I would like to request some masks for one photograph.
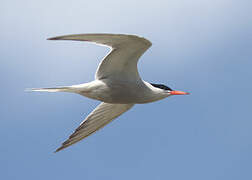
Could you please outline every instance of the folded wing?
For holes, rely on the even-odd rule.
[[[151,42],[144,38],[133,35],[115,34],[78,34],[72,35],[61,36],[48,39],[51,40],[67,40],[86,41],[93,42],[98,44],[102,44],[108,46],[112,48],[110,52],[103,60],[100,64],[96,72],[95,78],[98,79],[110,78],[127,80],[134,81],[140,79],[140,77],[137,68],[137,64],[138,60],[143,53],[151,46]]]
[[[102,102],[102,103],[95,108],[86,118],[75,131],[62,145],[62,146],[58,148],[55,152],[57,152],[79,141],[95,132],[99,129],[103,127],[117,117],[131,108],[134,104],[111,104]]]

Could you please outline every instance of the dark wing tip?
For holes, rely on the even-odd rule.
[[[91,41],[89,40],[81,39],[77,37],[73,36],[75,35],[70,35],[68,36],[60,36],[49,38],[46,39],[49,40],[65,40],[80,41]]]
[[[68,139],[62,143],[62,144],[59,148],[54,151],[54,153],[58,152],[64,149],[73,144],[72,142],[71,144],[71,138]]]
[[[56,153],[63,149],[64,147],[65,146],[61,146],[55,150],[54,153]]]
[[[58,37],[54,37],[50,38],[47,38],[47,40],[60,40],[60,38]]]
[[[56,153],[62,150],[68,146],[61,145],[63,146],[61,146],[54,151],[54,153]]]

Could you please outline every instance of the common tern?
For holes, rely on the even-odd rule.
[[[107,46],[111,48],[111,50],[105,58],[100,63],[95,74],[95,80],[87,83],[69,86],[48,88],[33,88],[29,90],[33,91],[56,92],[65,92],[76,93],[89,98],[101,101],[101,103],[93,110],[70,136],[55,152],[57,152],[79,141],[95,132],[134,106],[134,104],[139,104],[148,103],[160,100],[173,95],[183,95],[190,94],[186,92],[173,90],[166,85],[160,84],[149,83],[141,79],[138,72],[137,65],[138,61],[141,56],[152,44],[149,40],[135,35],[117,34],[76,34],[74,35],[67,35],[50,38],[47,40],[64,40],[85,41]]]

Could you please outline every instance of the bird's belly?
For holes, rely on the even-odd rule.
[[[122,104],[141,104],[148,103],[160,100],[166,98],[164,97],[149,96],[147,96],[143,94],[127,92],[123,92],[121,91],[118,93],[113,93],[108,97],[104,97],[98,100],[109,103]]]
[[[119,86],[114,86],[104,90],[103,92],[97,94],[99,98],[98,100],[109,103],[127,104],[132,103],[137,103],[140,99],[141,101],[141,95],[137,92],[128,87],[122,87],[121,85]]]
[[[154,96],[153,97],[150,90],[143,85],[145,84],[137,83],[121,82],[123,81],[117,82],[106,82],[99,86],[98,86],[91,91],[87,93],[83,93],[84,96],[94,99],[109,103],[120,104],[138,104],[147,103],[159,100],[161,99]]]
[[[126,89],[114,89],[114,90],[109,92],[109,97],[104,99],[104,101],[110,101],[110,103],[116,103],[125,104],[132,103],[136,103],[141,99],[137,93],[130,91],[132,90]]]

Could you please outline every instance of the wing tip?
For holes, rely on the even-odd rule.
[[[62,150],[64,148],[61,147],[59,148],[58,148],[53,152],[56,153]]]
[[[56,153],[66,148],[67,147],[69,146],[65,146],[63,145],[61,146],[54,151],[54,153]]]
[[[47,38],[47,40],[60,40],[60,37],[50,37],[52,38]]]
[[[56,153],[68,147],[73,144],[72,142],[71,144],[70,139],[68,139],[64,142],[63,142],[61,146],[54,151],[54,153]]]
[[[77,37],[78,33],[77,35],[73,35],[59,36],[48,38],[46,39],[49,40],[65,40],[80,41],[90,41],[88,40],[82,39],[78,39],[78,35]]]

